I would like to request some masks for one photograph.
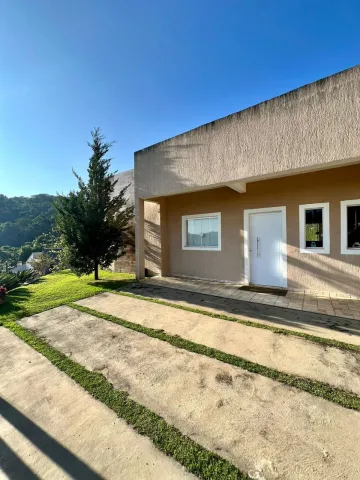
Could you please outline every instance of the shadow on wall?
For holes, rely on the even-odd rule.
[[[291,288],[299,289],[303,288],[308,289],[339,292],[356,296],[360,296],[360,280],[359,267],[352,264],[351,259],[341,260],[328,258],[330,256],[316,255],[311,255],[311,264],[305,258],[309,256],[304,254],[304,261],[288,254],[287,258],[288,268],[292,268],[298,272],[305,271],[308,276],[315,277],[318,283],[324,284],[324,288],[310,288],[312,287],[296,281],[296,277],[293,273],[291,281]],[[344,269],[338,267],[341,263]],[[355,273],[350,272],[353,268]]]
[[[112,263],[111,267],[112,271],[122,273],[135,273],[135,222],[136,221],[132,220],[129,226],[129,228],[125,235],[125,242],[126,246],[123,250],[122,254]]]
[[[191,179],[179,176],[178,171],[181,170],[181,164],[184,159],[190,158],[192,149],[201,146],[201,144],[181,145],[173,146],[166,144],[154,150],[154,154],[153,161],[155,168],[159,173],[155,184],[161,184],[165,182],[170,189],[172,185],[176,194],[183,189],[188,190],[197,185],[191,183]],[[145,206],[144,237],[145,271],[147,276],[160,274],[162,269],[161,239],[160,226],[160,216],[147,215]],[[137,197],[144,198],[156,195],[157,192],[153,192],[151,182],[152,172],[148,172],[148,176],[142,173],[141,180],[138,173],[135,169],[135,189]],[[149,181],[149,184],[141,183]]]
[[[129,227],[126,233],[125,237],[126,246],[127,244],[126,250],[135,253],[135,223],[134,219],[130,221]]]
[[[291,277],[289,281],[291,288],[336,292],[356,296],[360,296],[360,256],[356,255],[341,255],[340,250],[339,238],[340,233],[338,230],[331,232],[333,239],[331,250],[331,255],[323,254],[300,253],[299,246],[299,234],[298,230],[292,242],[288,243],[287,254],[288,278],[290,273]]]
[[[152,276],[161,273],[162,258],[161,257],[161,243],[160,224],[156,224],[153,222],[145,219],[145,223],[144,227],[145,233],[144,243],[145,257],[145,267],[147,275],[145,276]]]
[[[184,160],[192,157],[191,151],[200,147],[208,148],[205,144],[193,143],[193,144],[173,146],[169,144],[165,144],[160,147],[154,149],[153,157],[152,161],[156,171],[161,173],[157,174],[156,184],[162,184],[166,183],[167,188],[170,193],[177,193],[199,187],[191,178],[180,176],[178,172],[182,171],[181,164]],[[153,192],[151,182],[152,176],[149,171],[147,175],[142,174],[142,180],[135,168],[134,178],[135,176],[135,190],[138,197],[143,198],[156,196],[159,192]],[[146,184],[143,182],[150,182]]]
[[[353,256],[348,257],[341,255],[341,258],[332,258],[327,255],[301,255],[296,252],[296,256],[291,255],[290,249],[299,249],[299,245],[289,244],[287,257],[289,279],[289,286],[292,288],[340,292],[353,295],[360,296],[360,262]],[[180,175],[182,162],[192,157],[193,149],[208,148],[206,144],[172,145],[166,143],[154,150],[152,160],[156,167],[158,177],[156,183],[166,182],[170,192],[173,187],[176,194],[181,188],[185,192],[192,188],[196,189],[197,185],[191,179]],[[160,228],[153,220],[145,219],[145,226],[146,233],[145,242],[145,265],[150,273],[161,273],[161,241]],[[241,222],[239,226],[240,232],[240,245],[239,280],[244,280],[243,247],[243,227]],[[137,173],[135,171],[135,185],[138,196],[145,197],[149,195],[149,190],[147,183],[142,185]],[[149,181],[151,191],[151,171],[149,175],[146,179],[143,173],[141,181],[145,182]],[[185,272],[177,270],[176,274],[185,274]],[[226,244],[224,239],[224,249]]]
[[[294,289],[302,289],[318,291],[340,292],[349,295],[360,296],[360,256],[351,256],[341,255],[341,259],[321,254],[303,254],[299,253],[299,244],[287,243],[287,262],[288,284],[289,288]],[[244,243],[244,232],[241,228],[240,237],[242,246]],[[297,255],[291,254],[291,250],[296,251]],[[244,280],[243,271],[240,277]]]

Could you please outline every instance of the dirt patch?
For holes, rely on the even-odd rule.
[[[233,384],[233,380],[232,376],[225,372],[221,372],[217,374],[216,374],[215,378],[217,382],[231,386]]]
[[[218,404],[216,404],[218,408],[220,408],[224,406],[224,402],[221,398],[217,403]]]
[[[106,364],[108,368],[107,377],[117,389],[128,381],[130,396],[160,415],[182,432],[212,451],[216,451],[256,479],[263,478],[267,480],[317,480],[343,478],[346,471],[346,480],[358,480],[360,470],[360,413],[342,408],[332,403],[265,378],[203,356],[180,350],[166,343],[92,316],[74,311],[66,306],[55,309],[20,321],[27,328],[38,328],[56,349],[73,351],[73,359],[91,369],[97,365]],[[232,377],[232,386],[217,380]],[[119,337],[110,342],[111,335],[117,332]],[[92,324],[90,331],[85,324]]]

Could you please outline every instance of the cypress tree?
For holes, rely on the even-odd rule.
[[[55,203],[55,207],[57,211],[56,222],[60,234],[68,265],[78,275],[94,273],[95,280],[99,279],[99,267],[106,268],[123,253],[126,243],[127,233],[130,221],[133,217],[133,206],[128,205],[125,196],[125,192],[129,186],[124,187],[118,195],[114,195],[114,189],[117,182],[114,178],[114,173],[110,173],[111,158],[105,158],[113,143],[107,143],[98,128],[91,132],[92,141],[87,143],[92,150],[92,155],[89,160],[87,184],[76,172],[72,171],[78,180],[78,190],[69,192],[69,196],[60,195]]]

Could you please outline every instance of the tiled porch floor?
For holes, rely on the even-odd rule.
[[[286,296],[277,296],[268,294],[251,292],[239,289],[239,285],[219,282],[191,279],[183,279],[172,277],[152,277],[144,280],[145,283],[160,286],[226,298],[251,302],[304,311],[360,320],[360,300],[351,298],[330,297],[330,296],[292,292],[288,292]]]

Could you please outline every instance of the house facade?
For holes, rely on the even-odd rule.
[[[18,262],[17,266],[11,269],[10,272],[12,273],[16,273],[24,271],[31,270],[32,268],[32,262],[42,254],[42,252],[32,252],[26,261],[25,263],[19,262]]]
[[[135,153],[136,268],[137,278],[142,278],[147,270],[162,275],[190,277],[285,288],[360,295],[360,67],[355,67],[210,123]]]

